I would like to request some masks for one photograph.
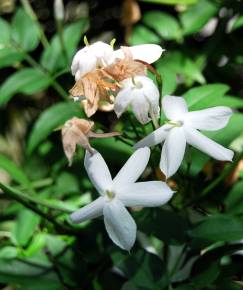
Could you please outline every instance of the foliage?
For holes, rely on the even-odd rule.
[[[173,290],[196,289],[234,290],[242,289],[243,273],[242,269],[243,231],[243,182],[242,178],[243,114],[242,73],[243,57],[242,28],[243,24],[242,1],[192,0],[144,0],[139,2],[142,13],[140,21],[132,26],[128,41],[132,45],[151,42],[160,45],[167,50],[161,59],[154,65],[163,79],[162,95],[184,95],[191,111],[216,106],[229,106],[236,112],[226,128],[216,132],[204,132],[207,136],[225,146],[232,148],[236,153],[232,163],[217,162],[195,149],[188,147],[186,158],[177,174],[168,181],[177,192],[170,203],[162,208],[148,209],[132,209],[132,214],[138,225],[139,230],[135,247],[128,254],[111,243],[100,219],[74,226],[69,219],[69,213],[88,203],[98,196],[89,180],[83,166],[84,151],[79,147],[72,167],[68,167],[61,144],[60,127],[71,117],[85,117],[84,113],[78,104],[71,101],[68,93],[74,82],[70,70],[71,61],[78,48],[83,46],[82,38],[87,33],[89,40],[107,38],[102,33],[107,27],[95,32],[95,17],[81,16],[63,21],[61,29],[45,36],[45,29],[26,4],[25,0],[11,14],[0,17],[0,67],[1,71],[0,102],[1,117],[0,154],[1,207],[0,216],[0,281],[5,289],[46,290],[72,289]],[[141,126],[130,111],[118,120],[113,112],[95,114],[93,118],[98,132],[113,130],[126,132],[126,136],[92,140],[91,145],[101,152],[114,176],[133,151],[132,145],[153,130],[151,123]],[[158,167],[160,148],[154,148],[148,171],[143,177],[149,179],[163,179]],[[109,29],[120,44],[124,43],[120,28],[116,30],[118,19],[113,18]],[[99,15],[103,15],[105,9],[100,8]]]

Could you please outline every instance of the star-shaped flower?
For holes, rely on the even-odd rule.
[[[162,149],[160,164],[160,168],[167,178],[173,175],[178,169],[183,159],[187,143],[192,146],[202,151],[215,159],[223,161],[232,161],[233,155],[233,151],[226,148],[205,136],[198,130],[214,131],[225,127],[227,124],[232,113],[231,109],[227,107],[221,106],[206,109],[197,111],[188,112],[188,107],[183,97],[169,96],[165,96],[162,100],[162,107],[165,115],[169,120],[166,124],[156,130],[136,144],[135,143],[135,148],[140,148],[146,146],[152,146],[164,142]]]
[[[136,224],[126,207],[153,207],[160,206],[169,201],[174,192],[168,187],[166,183],[159,181],[135,182],[143,172],[149,160],[150,154],[150,150],[146,147],[138,150],[131,156],[120,171],[113,180],[106,164],[100,153],[96,151],[93,155],[86,151],[84,164],[90,179],[100,195],[96,200],[71,214],[71,220],[77,224],[85,220],[95,218],[104,214],[104,223],[109,236],[114,243],[123,249],[130,250],[134,243],[136,238]]]

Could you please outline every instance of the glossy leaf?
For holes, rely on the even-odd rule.
[[[20,93],[30,95],[41,91],[48,87],[52,80],[51,79],[48,75],[36,69],[30,68],[25,68],[13,74],[4,82],[0,88],[0,106],[2,106],[6,104],[15,94]]]
[[[17,11],[13,18],[12,23],[11,37],[14,42],[15,42],[15,45],[26,51],[31,51],[35,49],[38,46],[40,37],[37,23],[22,9],[21,8],[17,10]]]
[[[143,19],[143,23],[145,24],[156,31],[158,35],[167,40],[176,39],[178,40],[181,39],[181,29],[179,25],[177,19],[172,16],[171,15],[164,12],[156,11],[149,11],[144,15]]]
[[[29,154],[33,152],[36,147],[50,134],[53,130],[62,125],[69,119],[75,116],[82,116],[82,112],[80,109],[79,104],[71,102],[62,102],[52,106],[43,112],[39,117],[35,123],[30,135],[27,146],[27,151]]]

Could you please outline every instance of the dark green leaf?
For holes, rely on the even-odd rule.
[[[68,58],[66,61],[58,36],[56,35],[51,39],[50,45],[43,53],[41,57],[41,64],[47,69],[51,71],[55,71],[58,69],[64,68],[70,65],[71,60],[79,42],[88,27],[88,23],[87,19],[82,19],[75,23],[71,24],[64,29],[64,35],[63,33],[65,47]]]
[[[181,31],[181,29],[176,19],[172,16],[171,15],[164,12],[156,11],[150,11],[145,14],[143,18],[143,22],[149,27],[153,29],[163,38],[167,40],[171,40],[173,39],[180,40],[182,36]]]
[[[14,42],[24,50],[27,51],[31,51],[35,49],[38,45],[39,41],[39,31],[37,23],[22,9],[18,9],[13,19],[12,23],[12,27],[11,36]]]
[[[161,40],[159,36],[158,36],[150,30],[144,26],[142,25],[139,25],[135,26],[132,32],[132,34],[129,42],[130,42],[131,45],[134,45],[148,43],[156,43],[154,44],[160,43]]]
[[[195,228],[190,231],[190,235],[194,238],[203,239],[213,241],[232,241],[239,240],[243,238],[243,221],[240,219],[236,217],[224,215],[216,215],[206,219],[195,226]]]
[[[11,246],[7,246],[5,247],[0,249],[0,259],[4,259],[7,260],[12,259],[16,257],[18,253],[18,249],[15,247]]]
[[[181,13],[180,15],[180,19],[183,27],[183,33],[186,35],[197,32],[206,24],[211,17],[215,15],[218,9],[214,2],[213,1],[205,0],[199,0],[195,5],[188,7],[186,11]]]
[[[19,246],[26,246],[32,236],[33,236],[34,232],[40,221],[40,217],[31,211],[27,209],[23,209],[19,212],[13,233],[14,237],[16,241]]]
[[[30,135],[27,146],[28,153],[32,153],[35,148],[56,128],[64,124],[64,122],[71,118],[75,116],[81,116],[83,115],[79,106],[79,104],[71,102],[67,103],[63,102],[52,106],[43,112],[35,123]]]
[[[182,5],[190,5],[195,3],[199,0],[140,0],[140,1],[152,3],[157,4],[175,5],[179,4]]]
[[[4,105],[10,100],[13,95],[17,93],[21,93],[29,95],[36,93],[48,87],[52,80],[51,79],[47,74],[45,74],[38,70],[31,68],[25,68],[13,74],[4,82],[0,88],[0,106]]]
[[[27,185],[29,184],[29,180],[28,178],[22,170],[13,162],[6,157],[2,155],[0,155],[0,168],[4,169],[10,176],[12,179],[20,184]]]

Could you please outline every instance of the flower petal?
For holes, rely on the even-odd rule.
[[[122,115],[129,105],[131,100],[131,95],[130,97],[131,91],[130,87],[126,87],[122,89],[121,89],[117,95],[115,100],[114,109],[115,112],[118,118]]]
[[[113,180],[113,184],[114,188],[118,188],[123,185],[136,182],[136,181],[144,171],[147,164],[149,160],[150,154],[150,150],[148,147],[144,147],[139,149],[132,154],[132,155],[121,169]]]
[[[134,59],[141,60],[150,64],[154,62],[159,59],[164,50],[158,45],[154,44],[140,44],[142,45],[137,45],[129,47],[129,50],[131,51],[133,58]],[[119,50],[114,51],[115,57],[118,58],[123,59],[124,57],[124,53],[122,49],[117,49]]]
[[[125,206],[134,207],[132,206],[139,207],[153,207],[160,206],[168,202],[171,198],[174,193],[165,182],[157,181],[149,181],[147,182],[140,182],[121,187],[118,191],[118,196],[119,198]]]
[[[135,144],[134,147],[136,149],[141,148],[146,146],[151,147],[163,142],[165,139],[172,126],[168,124],[166,124],[157,129],[153,132]]]
[[[86,170],[90,179],[97,190],[100,194],[102,194],[107,190],[109,190],[112,183],[112,179],[108,168],[103,158],[100,153],[96,151],[92,154],[86,150],[84,164]]]
[[[185,132],[186,138],[188,143],[194,147],[202,151],[212,157],[218,160],[225,161],[232,161],[232,160],[234,153],[233,151],[226,148],[212,140],[207,137],[200,132],[193,128],[187,127],[185,128]]]
[[[162,151],[160,163],[160,168],[167,178],[168,178],[174,174],[178,169],[179,168],[184,156],[186,147],[186,140],[184,131],[183,127],[178,128],[176,127],[171,129],[167,136],[163,146]]]
[[[138,93],[133,93],[133,99],[131,104],[132,106],[133,111],[137,119],[140,123],[144,125],[150,121],[150,119],[148,115],[150,107],[149,103],[148,102],[145,97],[140,93],[142,92],[136,92]]]
[[[108,234],[112,241],[121,248],[125,250],[130,250],[134,244],[136,239],[136,231],[137,227],[135,222],[127,210],[122,203],[122,202],[115,198],[112,202],[107,202],[103,209],[104,219],[105,226]]]
[[[170,120],[176,121],[180,121],[182,120],[184,116],[188,111],[187,105],[183,97],[171,96],[167,95],[162,98],[162,108],[166,117]]]
[[[192,127],[196,129],[203,130],[207,130],[211,131],[218,130],[225,127],[227,124],[233,112],[232,111],[229,107],[219,106],[215,107],[202,110],[189,112],[186,116],[185,123]]]
[[[103,209],[105,202],[104,197],[100,197],[98,198],[89,204],[74,212],[70,215],[72,222],[76,223],[80,223],[86,220],[95,218],[102,215],[103,213]]]

